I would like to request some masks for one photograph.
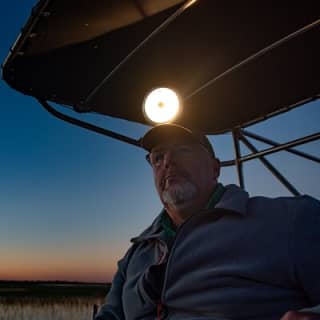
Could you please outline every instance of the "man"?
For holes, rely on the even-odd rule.
[[[155,185],[164,208],[150,227],[132,241],[132,246],[120,262],[105,304],[101,309],[96,319],[193,319],[248,319],[271,320],[320,319],[320,315],[310,311],[300,311],[320,304],[320,202],[308,196],[292,198],[287,197],[272,199],[261,197],[250,198],[246,192],[234,185],[224,186],[218,182],[220,166],[210,143],[206,137],[179,126],[166,124],[151,129],[141,140],[142,147],[149,151],[147,158],[153,169]]]

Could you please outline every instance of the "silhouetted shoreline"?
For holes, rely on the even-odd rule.
[[[22,281],[0,280],[0,296],[45,296],[81,296],[102,297],[106,295],[110,288],[110,283],[104,283],[68,281]]]

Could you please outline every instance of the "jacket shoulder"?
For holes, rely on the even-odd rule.
[[[280,197],[272,198],[260,196],[250,197],[248,200],[248,211],[256,210],[267,211],[270,215],[273,211],[274,213],[285,212],[292,214],[298,214],[302,212],[306,213],[309,212],[315,212],[320,215],[320,201],[308,195],[301,195],[303,196],[289,197]]]

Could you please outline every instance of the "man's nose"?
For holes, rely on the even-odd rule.
[[[167,168],[174,163],[175,163],[175,154],[174,150],[167,150],[164,157],[164,167]]]

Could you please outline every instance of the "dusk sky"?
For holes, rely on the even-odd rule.
[[[0,125],[1,146],[0,157],[1,178],[0,187],[0,279],[33,280],[71,280],[109,282],[116,268],[116,262],[124,253],[132,238],[149,225],[162,208],[154,188],[151,169],[144,158],[145,152],[133,146],[80,128],[56,119],[40,106],[35,99],[14,91],[1,79],[0,84],[0,106],[1,110]],[[318,131],[320,120],[320,104],[318,100],[248,128],[253,132],[280,142],[286,142]],[[267,157],[301,192],[320,198],[319,180],[320,176],[320,166],[316,163],[282,152]],[[35,1],[27,0],[21,1],[14,0],[1,3],[0,36],[0,59],[2,63],[30,13]],[[244,165],[247,191],[252,195],[286,196],[290,193],[256,160]],[[90,115],[84,119],[135,138],[141,137],[149,127],[103,116]],[[234,156],[231,136],[227,135],[209,137],[220,160],[230,160]],[[224,168],[220,179],[223,184],[237,183],[235,168]],[[320,141],[296,148],[320,157]],[[266,148],[264,144],[255,144],[259,148]]]

